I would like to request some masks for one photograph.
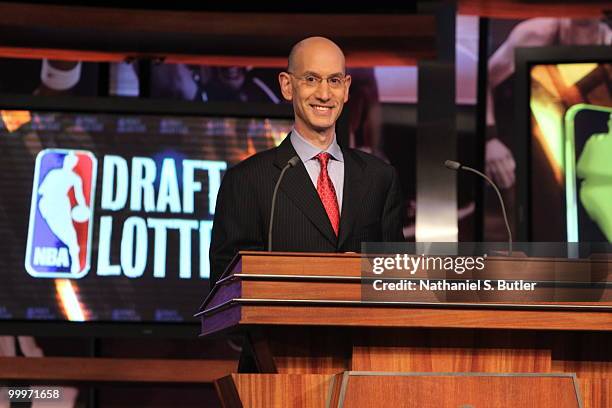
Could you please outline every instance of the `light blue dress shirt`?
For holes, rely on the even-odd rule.
[[[296,152],[304,164],[312,182],[316,190],[320,169],[320,162],[314,157],[322,151],[329,153],[331,157],[328,163],[328,173],[335,189],[340,213],[341,215],[342,207],[344,177],[344,162],[342,152],[337,142],[335,134],[332,142],[327,149],[323,150],[313,145],[302,136],[293,128],[290,135],[290,140]]]

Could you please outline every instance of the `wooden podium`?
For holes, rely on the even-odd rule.
[[[612,407],[612,303],[608,301],[573,303],[501,300],[490,297],[479,303],[419,298],[402,301],[362,301],[362,256],[358,254],[328,254],[241,252],[201,306],[202,336],[241,335],[245,338],[244,353],[252,356],[254,372],[233,374],[218,380],[216,386],[224,407],[510,407]],[[488,266],[496,276],[531,279],[533,274],[545,274],[550,260],[530,258],[489,258]],[[554,268],[570,274],[580,270],[582,261],[570,261]],[[607,259],[599,272],[610,283]]]

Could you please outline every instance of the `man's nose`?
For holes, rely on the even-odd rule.
[[[324,79],[318,84],[315,95],[318,99],[323,100],[329,100],[331,98],[331,94],[329,85],[327,80],[325,79]]]

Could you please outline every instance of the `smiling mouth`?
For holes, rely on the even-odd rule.
[[[328,106],[316,105],[311,105],[311,106],[315,111],[319,112],[326,113],[331,111],[332,107]]]

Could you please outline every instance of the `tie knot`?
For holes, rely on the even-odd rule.
[[[330,154],[326,152],[322,152],[318,154],[315,157],[319,162],[321,166],[321,168],[325,169],[326,168],[330,158]]]

